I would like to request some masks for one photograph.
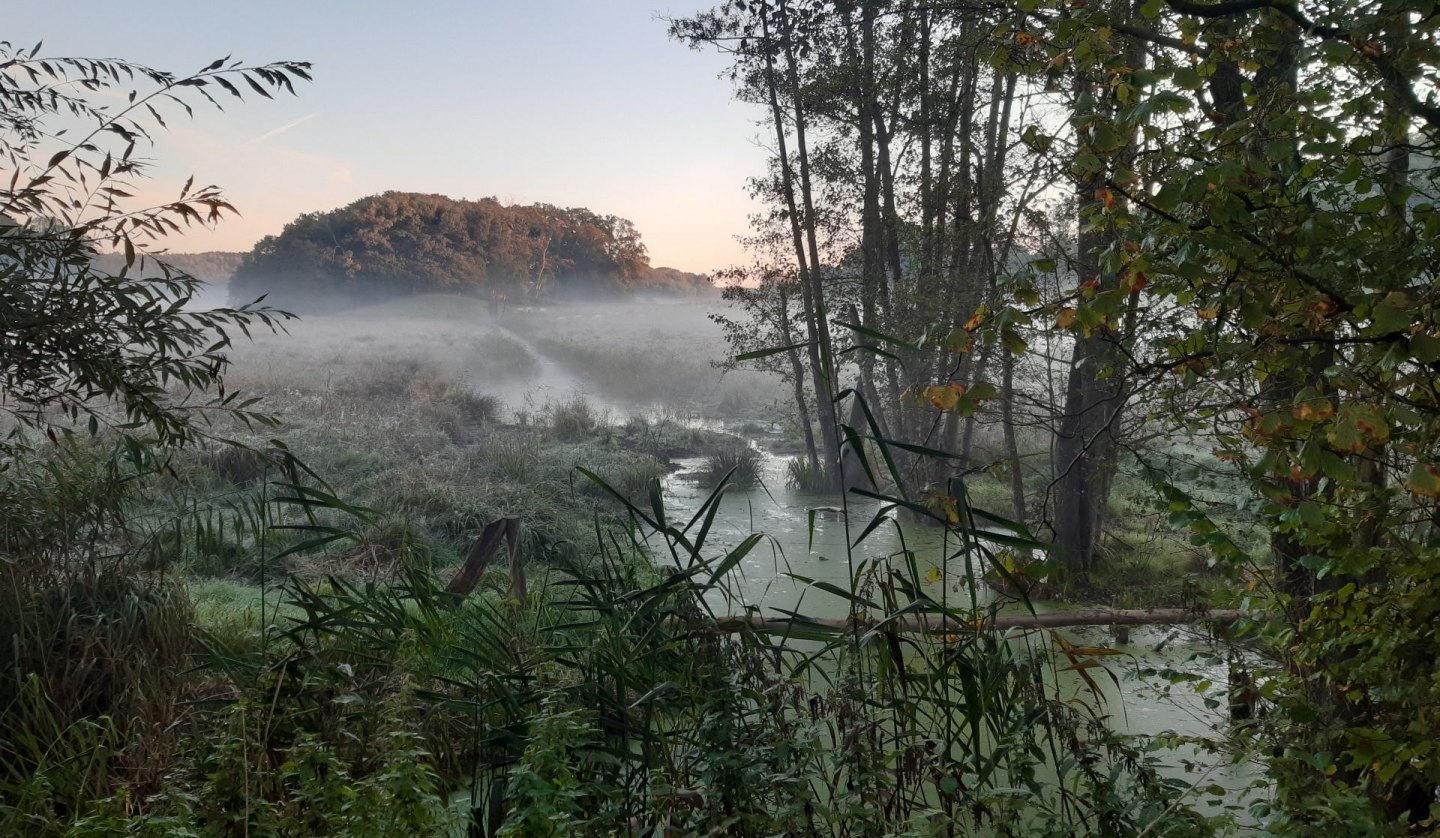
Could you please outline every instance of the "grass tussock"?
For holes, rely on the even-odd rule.
[[[706,456],[703,463],[696,473],[696,480],[705,488],[714,488],[725,482],[729,485],[744,489],[752,488],[761,484],[761,469],[763,462],[763,455],[758,449],[742,443],[735,443],[725,448],[714,452]]]
[[[786,486],[795,491],[807,494],[822,494],[831,490],[828,478],[823,468],[817,464],[813,465],[803,456],[789,458],[786,467]]]
[[[597,428],[598,420],[596,412],[588,400],[581,396],[575,396],[567,400],[552,406],[550,410],[550,429],[557,438],[567,441],[575,441],[592,433]]]

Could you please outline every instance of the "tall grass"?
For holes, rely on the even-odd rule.
[[[761,484],[763,456],[759,450],[743,443],[733,443],[706,456],[701,466],[696,472],[696,479],[703,487],[714,488],[726,482],[738,488],[747,489]]]
[[[581,439],[596,429],[598,421],[595,411],[588,400],[581,396],[575,396],[551,407],[550,425],[553,432],[559,439],[570,441]]]
[[[786,468],[786,485],[790,488],[799,492],[810,494],[820,494],[830,491],[829,479],[823,468],[817,464],[813,465],[803,456],[789,458]]]
[[[14,812],[7,820],[83,811],[86,802],[107,795],[112,776],[123,775],[134,788],[157,791],[175,744],[174,725],[181,716],[182,685],[195,638],[193,610],[175,585],[114,570],[64,572],[11,566],[0,577],[0,708],[0,797]]]
[[[816,594],[842,598],[851,620],[838,627],[798,612],[766,628],[736,631],[723,618],[753,613],[731,588],[734,573],[766,540],[756,532],[727,547],[715,542],[726,487],[758,473],[758,452],[674,425],[637,423],[610,430],[584,401],[559,406],[547,427],[500,427],[483,411],[467,418],[459,384],[438,383],[422,367],[398,366],[369,383],[347,379],[290,394],[291,448],[252,443],[252,454],[177,453],[150,475],[168,497],[147,497],[121,459],[58,446],[54,466],[6,474],[5,556],[29,559],[3,566],[0,617],[0,832],[258,834],[471,834],[1000,835],[1192,835],[1207,831],[1144,750],[1109,731],[1098,697],[1059,693],[1060,670],[1102,678],[1099,655],[1069,646],[1052,657],[1049,637],[1003,637],[983,626],[1003,605],[1027,606],[1020,583],[992,602],[980,595],[984,572],[1009,573],[988,545],[1038,550],[1022,524],[973,509],[963,492],[936,524],[946,535],[941,577],[963,585],[934,587],[909,548],[868,560],[852,549],[904,512],[935,518],[925,505],[903,497],[882,498],[870,522],[855,520],[843,583],[791,576]],[[513,516],[525,521],[532,594],[522,600],[486,580],[460,604],[445,592],[446,566],[486,521]],[[664,456],[689,444],[711,445],[713,490],[693,514],[677,517],[659,490]],[[921,616],[948,623],[944,632],[902,633],[898,621]],[[185,565],[225,579],[183,587],[169,576]],[[464,421],[460,433],[446,432],[437,404]],[[313,452],[324,460],[307,466],[295,452]]]
[[[286,620],[265,619],[256,641],[209,644],[195,685],[209,684],[210,700],[187,715],[165,767],[169,791],[161,795],[110,770],[85,769],[91,783],[72,800],[41,805],[19,772],[1,791],[13,827],[41,810],[56,823],[131,832],[161,822],[214,832],[239,815],[258,828],[291,834],[360,830],[367,823],[410,833],[454,828],[459,818],[480,834],[623,834],[638,828],[745,835],[984,834],[1198,834],[1204,826],[1173,805],[1181,788],[1158,774],[1142,752],[1110,733],[1096,708],[1055,692],[1055,669],[1094,666],[1083,650],[1052,662],[1045,649],[975,628],[998,607],[975,596],[987,547],[973,536],[984,516],[960,500],[958,525],[951,525],[946,571],[969,581],[969,596],[932,599],[914,554],[905,550],[883,561],[854,561],[848,587],[815,583],[866,616],[851,627],[831,627],[798,615],[786,626],[731,635],[716,631],[716,618],[742,606],[729,590],[730,574],[764,539],[756,533],[730,548],[714,548],[709,537],[723,498],[723,484],[688,519],[672,519],[656,489],[645,503],[588,471],[584,477],[619,506],[620,521],[597,518],[593,554],[555,551],[541,534],[530,551],[555,569],[526,603],[482,590],[457,606],[428,567],[399,549],[396,568],[383,584],[340,576],[290,578],[284,589]],[[298,528],[317,545],[362,543],[372,515],[342,503],[322,487],[287,484],[286,497],[303,501]],[[71,746],[118,749],[149,711],[88,710]],[[174,660],[146,659],[150,673],[118,667],[108,675],[143,685],[163,672],[165,707],[173,707],[185,669]],[[153,631],[156,622],[127,616],[114,636],[150,655],[173,647],[136,631]],[[893,621],[918,614],[952,620],[957,628],[933,635],[901,635]],[[129,583],[102,591],[96,611],[142,600]],[[284,520],[293,500],[266,507],[272,523]],[[459,809],[447,803],[447,790],[462,791]],[[42,614],[77,612],[41,603]],[[31,712],[23,729],[45,729]],[[907,501],[896,498],[876,521]]]

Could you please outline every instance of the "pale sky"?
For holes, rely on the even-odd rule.
[[[7,0],[3,39],[26,48],[43,38],[42,54],[124,58],[178,73],[192,72],[227,54],[254,63],[284,59],[312,61],[314,82],[297,85],[297,97],[235,101],[222,113],[198,106],[194,120],[174,119],[155,147],[156,177],[148,186],[155,198],[172,200],[187,177],[222,186],[244,216],[169,242],[172,251],[245,250],[304,211],[329,210],[384,190],[431,192],[462,198],[494,196],[507,203],[545,202],[621,215],[638,225],[654,264],[704,272],[744,261],[736,240],[755,208],[745,192],[745,179],[763,170],[765,154],[758,146],[757,109],[733,101],[729,84],[717,77],[726,61],[669,40],[661,16],[681,16],[712,4],[697,0],[523,0],[377,2],[326,0],[139,0],[127,3],[68,0]]]

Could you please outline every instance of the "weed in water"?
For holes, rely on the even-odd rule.
[[[701,485],[708,488],[718,487],[729,476],[728,484],[741,488],[751,488],[761,483],[761,469],[763,462],[763,455],[758,449],[742,443],[737,443],[709,455],[696,473],[696,478]]]
[[[786,486],[798,492],[813,494],[821,494],[830,491],[830,486],[828,478],[823,469],[818,464],[812,465],[809,460],[803,457],[793,457],[787,461],[786,476]]]

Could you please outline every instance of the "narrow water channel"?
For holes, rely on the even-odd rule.
[[[844,618],[850,611],[845,599],[793,578],[797,575],[849,590],[851,566],[864,560],[877,561],[911,550],[937,601],[946,596],[952,603],[969,604],[969,582],[951,559],[957,545],[944,543],[944,529],[888,522],[847,551],[847,544],[863,531],[879,508],[878,502],[859,497],[801,495],[785,487],[787,459],[763,451],[762,487],[727,491],[709,538],[716,555],[756,532],[765,538],[730,574],[727,591],[713,595],[711,605],[716,613],[738,613],[747,607],[758,608],[762,615],[779,617],[792,610],[817,618]],[[1200,629],[1192,627],[1136,626],[1125,644],[1118,644],[1106,627],[1077,627],[1057,630],[1075,646],[1111,646],[1124,653],[1103,658],[1109,674],[1092,677],[1104,693],[1099,708],[1116,732],[1149,737],[1173,734],[1183,737],[1222,739],[1229,724],[1226,691],[1229,671],[1224,649]],[[1252,802],[1254,791],[1248,789],[1261,774],[1257,764],[1183,744],[1165,752],[1166,771],[1197,787],[1189,804],[1203,811]],[[704,460],[683,460],[665,482],[665,497],[676,515],[693,514],[710,494],[693,479]],[[1092,688],[1075,672],[1060,672],[1057,685],[1062,697],[1096,704]],[[1152,673],[1169,670],[1192,674],[1198,680],[1177,684]],[[1036,602],[1037,612],[1063,610],[1053,603]],[[978,581],[981,602],[994,595]],[[848,506],[849,526],[839,509]],[[1220,796],[1201,790],[1224,789]],[[1031,636],[1032,644],[1050,640]]]

